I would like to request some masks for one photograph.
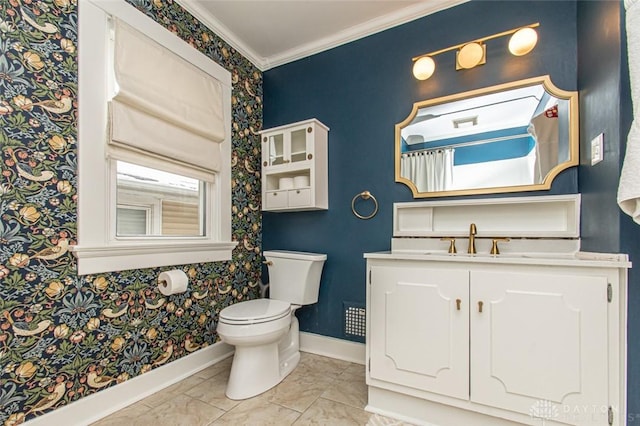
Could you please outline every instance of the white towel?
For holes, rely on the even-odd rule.
[[[622,211],[631,216],[635,222],[640,223],[640,0],[625,0],[626,16],[626,24],[628,51],[629,68],[633,109],[633,122],[628,137],[625,157],[621,173],[618,190],[617,200]]]

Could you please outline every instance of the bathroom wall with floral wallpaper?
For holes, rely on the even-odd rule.
[[[3,0],[0,4],[0,147],[1,151],[0,210],[0,424],[13,425],[45,413],[169,363],[217,341],[215,330],[218,311],[236,301],[257,296],[260,276],[261,221],[260,206],[260,148],[257,133],[262,124],[262,72],[172,0],[126,0],[231,72],[233,85],[232,190],[233,238],[239,242],[231,261],[177,266],[191,277],[188,292],[163,298],[155,286],[159,271],[172,268],[144,269],[78,277],[74,257],[69,248],[77,242],[77,181],[78,119],[77,64],[78,0]]]

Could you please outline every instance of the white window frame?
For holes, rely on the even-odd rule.
[[[153,267],[230,260],[233,248],[238,244],[231,240],[231,76],[229,72],[123,0],[86,0],[79,6],[79,48],[78,53],[79,75],[78,186],[78,244],[72,248],[78,260],[78,275]],[[107,111],[109,80],[109,20],[110,15],[118,18],[217,79],[222,84],[225,121],[225,139],[221,144],[222,167],[215,177],[215,184],[206,184],[211,190],[207,192],[205,210],[206,218],[205,235],[201,237],[161,237],[119,238],[115,236],[116,191],[114,168],[106,154],[108,119]]]
[[[116,209],[124,210],[128,210],[145,211],[145,234],[152,234],[157,233],[157,230],[153,228],[157,228],[158,221],[156,217],[157,215],[157,208],[152,204],[143,204],[121,203],[117,203]]]

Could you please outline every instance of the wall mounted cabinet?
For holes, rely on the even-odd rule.
[[[328,134],[329,128],[315,119],[312,119],[261,131],[262,149],[262,211],[295,211],[328,209]]]

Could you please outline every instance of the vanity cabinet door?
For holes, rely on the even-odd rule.
[[[381,266],[371,266],[370,308],[368,315],[370,319],[370,378],[467,400],[469,396],[469,308],[468,303],[469,271],[446,270],[414,267],[404,268]]]
[[[605,276],[576,275],[559,273],[529,273],[472,271],[470,277],[471,301],[471,401],[569,424],[607,425],[608,389],[607,322],[607,280]]]

